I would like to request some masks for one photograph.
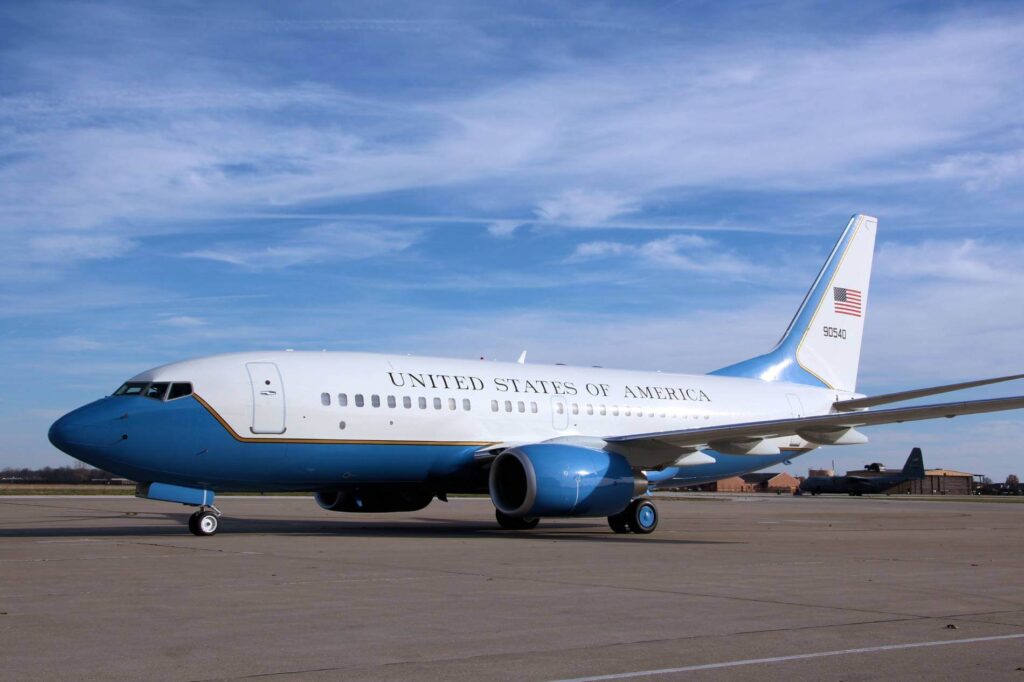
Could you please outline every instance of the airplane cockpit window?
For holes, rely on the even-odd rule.
[[[163,400],[169,386],[169,383],[165,382],[154,382],[149,385],[144,393],[145,397],[159,400]]]
[[[141,396],[157,400],[172,400],[190,395],[193,393],[191,382],[177,382],[172,384],[168,382],[126,382],[114,392],[113,396]]]
[[[115,396],[134,396],[141,395],[149,384],[146,382],[126,382],[119,387],[114,393]]]
[[[188,382],[176,382],[170,385],[171,387],[166,400],[173,400],[191,395],[193,392],[192,384]]]

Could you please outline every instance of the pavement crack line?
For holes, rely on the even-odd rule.
[[[708,635],[698,635],[603,643],[567,648],[563,647],[532,649],[528,651],[520,651],[515,654],[529,656],[558,653],[581,652],[596,648],[643,646],[680,642],[689,642],[726,636],[756,635],[778,632],[837,628],[935,619],[923,617],[917,618],[887,619],[872,621],[786,628],[774,628]],[[368,671],[383,668],[394,668],[410,665],[436,665],[510,656],[506,653],[486,653],[473,655],[383,662],[377,665],[327,666],[284,670],[227,677],[199,678],[191,682],[217,682],[330,672],[343,672]],[[791,659],[812,658],[836,655],[958,644],[1019,639],[1024,637],[1023,633],[954,640],[942,640],[930,642],[890,645],[758,659],[746,661],[705,664],[691,667],[695,670],[763,662],[779,662]],[[574,678],[557,682],[587,682],[591,680],[616,679],[626,677],[687,672],[683,669],[672,668],[592,677]]]
[[[752,659],[747,659],[695,665],[612,674],[562,679],[556,682],[594,682],[641,677],[654,676],[755,665],[868,653],[877,653],[918,648],[960,645],[976,643],[1022,639],[1024,633],[950,640],[942,640],[867,647]]]

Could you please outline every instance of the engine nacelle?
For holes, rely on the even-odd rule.
[[[380,513],[417,511],[429,505],[436,493],[418,488],[410,488],[389,486],[385,487],[352,488],[318,492],[313,496],[320,507],[327,510],[342,512],[367,513]]]
[[[513,448],[503,452],[492,462],[489,479],[489,488],[492,501],[498,510],[512,517],[573,516],[593,517],[609,516],[622,512],[633,498],[646,492],[648,482],[641,476],[635,476],[626,459],[618,454],[578,446],[553,443],[541,443]]]

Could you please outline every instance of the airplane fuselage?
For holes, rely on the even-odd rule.
[[[214,490],[318,490],[356,485],[405,483],[428,485],[441,492],[486,491],[486,473],[477,453],[492,446],[672,430],[828,413],[833,403],[852,394],[805,385],[740,378],[373,354],[282,351],[211,356],[162,366],[132,377],[127,394],[107,397],[70,413],[53,427],[65,450],[82,460],[138,481],[159,481]],[[760,456],[711,453],[713,462],[649,473],[652,483],[694,484],[763,468],[815,447],[797,437],[775,438],[780,454]],[[174,399],[165,385],[189,384],[192,392]],[[143,397],[147,389],[158,398]]]

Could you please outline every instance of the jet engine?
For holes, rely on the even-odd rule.
[[[420,488],[387,486],[389,487],[371,487],[351,488],[316,492],[314,497],[318,505],[323,509],[340,512],[373,513],[402,512],[417,511],[428,506],[435,496],[433,491]]]
[[[624,510],[633,498],[647,491],[647,480],[641,475],[635,475],[625,458],[620,455],[579,446],[554,443],[539,443],[504,450],[492,463],[489,478],[489,489],[492,502],[500,512],[513,517],[574,516],[590,517],[611,516]]]

